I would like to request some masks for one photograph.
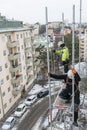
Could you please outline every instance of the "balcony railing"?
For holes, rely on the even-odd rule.
[[[34,66],[36,66],[40,65],[40,60],[35,60],[34,62]]]
[[[28,82],[29,82],[34,79],[34,76],[32,75],[28,77]]]
[[[15,60],[19,58],[20,58],[20,53],[16,53],[12,54],[9,54],[8,57],[9,60]]]
[[[15,87],[12,92],[13,95],[16,96],[22,92],[24,88],[23,86],[17,86],[19,87]]]
[[[39,56],[39,52],[35,52],[34,54],[33,52],[33,57],[38,57]]]
[[[32,65],[31,67],[30,65],[27,69],[27,71],[28,73],[32,71],[33,69]]]
[[[10,71],[13,72],[15,72],[21,69],[21,64],[17,65],[13,65],[10,67]]]
[[[16,84],[20,82],[22,79],[22,75],[17,75],[17,76],[11,79],[12,84]]]
[[[26,64],[30,64],[28,63],[32,62],[32,57],[27,57],[26,60]]]
[[[30,52],[31,53],[32,52],[32,48],[30,47],[29,47],[25,49],[25,53],[29,53]]]
[[[12,42],[7,42],[7,46],[8,48],[12,48],[18,46],[19,45],[19,41],[10,41]]]
[[[31,43],[31,38],[24,38],[24,42],[27,43]]]

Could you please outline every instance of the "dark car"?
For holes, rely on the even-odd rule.
[[[49,94],[49,90],[44,90],[46,91],[41,91],[37,94],[37,98],[41,98],[47,96]]]

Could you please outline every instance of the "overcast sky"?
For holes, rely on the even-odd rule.
[[[33,24],[37,22],[44,23],[46,23],[45,12],[45,7],[47,7],[48,11],[48,19],[49,23],[51,21],[61,21],[62,19],[62,13],[64,13],[64,19],[70,21],[68,22],[72,22],[72,11],[73,13],[72,9],[74,4],[75,4],[75,8],[76,12],[75,16],[76,22],[79,22],[80,6],[80,0],[0,0],[0,10],[1,14],[6,16],[6,17],[10,19],[14,18],[16,20],[22,20],[25,24],[25,22],[29,23],[33,23]],[[87,22],[87,0],[82,0],[82,22]]]

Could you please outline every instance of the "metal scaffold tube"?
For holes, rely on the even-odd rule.
[[[47,47],[47,60],[48,70],[48,74],[50,71],[49,58],[49,45],[48,32],[48,16],[47,7],[45,7],[46,15],[46,33]],[[48,79],[49,89],[49,110],[50,120],[50,124],[51,130],[52,130],[52,111],[51,98],[51,90],[50,77],[48,75]]]
[[[64,44],[64,13],[62,13],[62,41]]]
[[[79,74],[80,72],[80,48],[81,36],[81,20],[82,14],[81,16],[82,8],[82,0],[80,0],[80,15],[79,28]]]
[[[74,50],[75,42],[75,33],[74,35],[75,29],[75,5],[73,5],[73,21],[72,34],[72,68],[74,68],[74,56],[75,54],[74,52],[75,48]],[[73,112],[72,123],[74,123],[74,76],[73,74],[72,87],[72,91],[73,95],[72,100],[72,104]],[[74,130],[74,126],[72,124],[72,130]]]

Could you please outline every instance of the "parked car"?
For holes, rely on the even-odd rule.
[[[13,127],[16,121],[15,117],[11,116],[8,118],[7,119],[4,123],[1,129],[2,130],[11,130]]]
[[[14,113],[14,116],[17,117],[21,117],[24,113],[26,110],[26,105],[24,103],[19,105]]]
[[[31,96],[26,98],[24,103],[28,106],[32,105],[37,99],[37,96],[33,95]]]
[[[47,96],[49,94],[49,90],[43,90],[45,91],[41,91],[37,94],[37,98],[41,98]]]

